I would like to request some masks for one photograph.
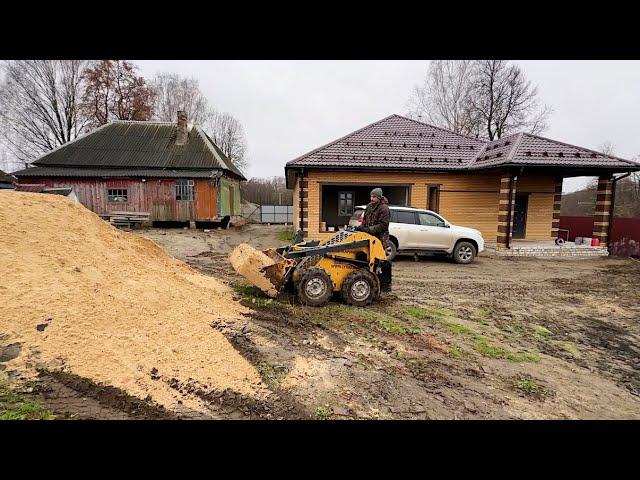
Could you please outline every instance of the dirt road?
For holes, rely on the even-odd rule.
[[[262,249],[283,243],[277,239],[282,227],[247,226],[237,230],[204,232],[191,230],[148,230],[136,232],[156,241],[166,251],[204,273],[230,283],[243,303],[253,310],[242,324],[214,324],[257,369],[273,393],[272,418],[363,418],[452,419],[457,418],[544,419],[640,418],[640,261],[613,259],[561,260],[478,258],[474,264],[463,266],[432,258],[419,260],[400,258],[394,263],[394,292],[384,295],[380,302],[366,309],[350,308],[336,300],[323,309],[301,307],[292,296],[270,301],[233,272],[226,256],[237,243],[246,242]],[[241,409],[246,417],[257,418],[251,406]],[[237,409],[229,412],[228,418],[242,418]],[[137,418],[145,411],[136,407]]]

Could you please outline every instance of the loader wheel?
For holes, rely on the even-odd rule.
[[[326,271],[320,268],[312,268],[304,270],[297,285],[297,293],[301,303],[305,305],[318,307],[323,306],[329,301],[333,293],[333,283]]]
[[[344,300],[347,304],[355,306],[365,306],[369,304],[379,296],[379,284],[376,277],[367,270],[361,269],[350,273],[344,281],[341,292]]]

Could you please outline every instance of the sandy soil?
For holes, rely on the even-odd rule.
[[[255,368],[235,350],[224,336],[210,326],[214,323],[239,321],[247,310],[234,300],[232,289],[210,276],[202,275],[170,256],[148,239],[117,230],[83,207],[59,196],[14,192],[0,193],[0,254],[6,274],[0,285],[0,347],[5,354],[0,365],[14,380],[32,380],[38,371],[62,372],[82,377],[98,384],[119,389],[127,395],[174,412],[182,410],[204,414],[213,413],[205,396],[227,391],[258,399],[269,394]]]
[[[214,320],[210,328],[224,335],[240,354],[255,367],[271,394],[261,403],[247,397],[200,397],[223,405],[214,418],[261,418],[536,419],[640,418],[640,300],[638,292],[639,261],[611,259],[567,260],[501,259],[482,256],[468,267],[429,257],[418,261],[401,257],[395,262],[393,291],[365,310],[345,306],[338,299],[321,309],[301,307],[292,296],[270,299],[233,272],[227,258],[233,247],[244,242],[262,250],[283,243],[276,239],[281,227],[247,226],[223,231],[167,230],[150,229],[133,232],[157,242],[165,251],[199,271],[227,282],[235,290],[235,296],[248,310],[241,321]],[[174,416],[172,411],[147,412],[137,402],[114,395],[105,397],[80,379],[57,378],[53,387],[57,412],[74,408],[61,406],[71,387],[130,418]]]
[[[262,249],[282,244],[276,237],[280,227],[247,226],[243,229],[204,233],[185,230],[140,232],[202,272],[226,278],[252,312],[241,327],[226,325],[216,327],[255,365],[270,388],[297,403],[309,418],[505,418],[548,419],[640,418],[640,261],[616,259],[580,259],[576,260],[504,259],[482,256],[466,267],[428,256],[415,263],[412,258],[399,258],[394,264],[393,292],[384,296],[379,303],[365,309],[349,308],[337,300],[324,309],[300,307],[292,296],[270,300],[235,274],[225,258],[234,245],[245,242]]]

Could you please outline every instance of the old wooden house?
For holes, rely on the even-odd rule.
[[[440,213],[452,223],[472,227],[481,231],[485,240],[495,241],[498,247],[508,247],[511,239],[550,240],[558,235],[561,196],[563,178],[579,176],[599,176],[593,236],[606,246],[613,203],[614,174],[640,170],[637,163],[584,148],[526,133],[517,133],[492,141],[462,135],[397,115],[392,115],[290,161],[284,168],[288,187],[294,190],[294,225],[303,230],[307,237],[328,238],[327,228],[347,225],[355,206],[368,204],[371,187],[381,187],[391,204],[427,209]]]
[[[15,177],[6,173],[1,170],[0,171],[0,189],[13,189],[14,187]]]
[[[106,215],[112,212],[149,212],[151,221],[214,221],[228,215],[232,217],[240,215],[240,182],[246,179],[201,127],[188,124],[185,112],[178,112],[177,123],[161,122],[115,121],[104,125],[38,158],[27,168],[14,173],[19,188],[29,185],[59,188],[72,188],[80,202],[97,214]]]

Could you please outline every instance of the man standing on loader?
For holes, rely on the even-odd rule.
[[[356,230],[371,234],[381,240],[385,250],[389,244],[389,233],[390,211],[388,207],[388,200],[383,196],[383,192],[381,188],[374,188],[370,193],[370,201],[365,210],[363,224],[357,227]]]

